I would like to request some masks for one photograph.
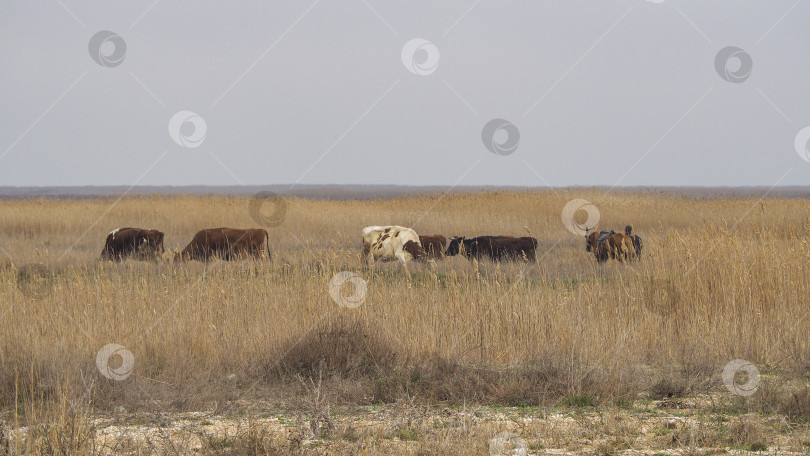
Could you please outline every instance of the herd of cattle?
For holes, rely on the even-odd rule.
[[[514,260],[536,261],[537,239],[532,237],[482,236],[472,238],[454,237],[449,240],[442,235],[418,235],[413,229],[400,226],[370,226],[362,229],[363,257],[365,264],[371,265],[376,260],[399,260],[406,268],[409,261],[432,261],[437,258],[462,254],[469,258],[479,258],[486,257],[497,261]],[[261,258],[266,253],[268,258],[272,257],[267,230],[261,229],[212,228],[199,231],[184,249],[166,253],[163,244],[164,235],[161,231],[136,228],[119,228],[108,234],[101,257],[106,259],[119,261],[128,258],[155,260],[162,258],[178,261],[187,260],[208,261],[212,259],[233,260],[245,257]],[[642,250],[642,241],[633,231],[632,226],[626,226],[624,234],[613,231],[596,231],[586,230],[586,251],[593,252],[597,261],[601,263],[611,259],[626,261],[639,258]]]

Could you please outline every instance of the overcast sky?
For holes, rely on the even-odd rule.
[[[275,2],[165,0],[134,2],[1,0],[0,11],[0,185],[29,186],[95,185],[384,184],[419,185],[662,185],[737,186],[807,185],[810,180],[810,163],[800,157],[804,128],[810,126],[810,1],[781,0],[483,1],[410,2],[370,0]]]

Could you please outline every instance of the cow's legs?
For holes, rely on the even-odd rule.
[[[361,265],[363,269],[372,266],[373,262],[373,257],[370,252],[370,246],[364,243],[363,248],[361,255]]]
[[[369,253],[365,254],[364,255],[361,262],[362,262],[364,268],[369,267],[373,267],[374,263],[375,263],[374,256],[373,254]]]
[[[404,251],[400,251],[395,254],[396,258],[400,261],[406,274],[407,274],[409,278],[410,276],[407,265],[408,259],[405,252]]]

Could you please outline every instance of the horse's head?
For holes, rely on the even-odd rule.
[[[585,236],[586,242],[586,252],[590,252],[596,248],[596,243],[598,235],[597,231],[592,231],[592,229],[586,227],[586,232]]]

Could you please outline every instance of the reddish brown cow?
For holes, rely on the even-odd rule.
[[[261,259],[263,250],[267,252],[268,258],[271,258],[269,243],[269,236],[266,230],[259,229],[213,228],[200,230],[184,249],[176,254],[176,260],[190,260],[207,261],[213,258],[218,258],[229,261],[250,256]]]
[[[101,254],[101,259],[120,261],[125,257],[130,257],[135,259],[150,260],[155,260],[164,253],[163,239],[165,234],[157,230],[150,230],[138,228],[131,228],[127,227],[114,230],[108,234],[105,244]]]
[[[423,248],[429,257],[435,258],[439,258],[443,257],[447,240],[443,235],[418,235]]]

